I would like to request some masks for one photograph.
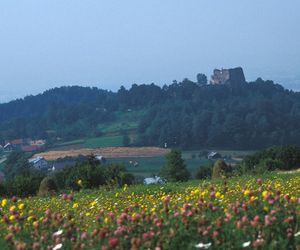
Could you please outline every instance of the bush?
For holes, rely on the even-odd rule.
[[[195,179],[206,179],[211,178],[212,174],[212,171],[213,167],[210,163],[210,165],[202,166],[201,165],[197,172],[195,177],[197,178]]]
[[[223,160],[217,160],[214,165],[213,167],[212,174],[212,178],[223,178],[221,177],[225,176],[227,177],[232,171],[232,170],[231,166],[226,164]]]
[[[40,196],[46,196],[51,195],[56,193],[58,189],[56,184],[53,178],[49,177],[46,177],[41,181],[38,194]]]
[[[266,171],[281,170],[290,170],[296,168],[300,166],[300,148],[295,146],[276,146],[271,148],[258,152],[253,155],[245,157],[245,158],[238,166],[237,170],[240,174],[249,173],[261,173]]]
[[[185,164],[184,161],[181,156],[181,152],[178,150],[171,150],[166,156],[167,161],[166,163],[161,169],[160,173],[161,177],[162,177],[168,181],[187,181],[189,178],[190,174],[187,169]]]
[[[59,189],[67,189],[78,190],[81,188],[91,189],[92,188],[97,188],[100,186],[110,184],[108,185],[121,186],[127,184],[132,184],[134,181],[134,177],[132,174],[128,173],[124,165],[118,164],[103,165],[91,155],[88,159],[82,162],[78,162],[75,166],[71,167],[66,167],[62,170],[54,173],[53,177]],[[80,186],[78,183],[79,179],[81,182]]]
[[[13,178],[8,180],[4,182],[4,186],[6,194],[12,196],[10,195],[24,196],[35,195],[38,191],[41,181],[44,179],[45,175],[44,173],[38,170],[29,170],[23,175],[18,175]]]
[[[105,172],[107,183],[108,184],[113,185],[111,184],[116,185],[120,187],[124,185],[125,184],[129,184],[127,185],[133,184],[134,180],[134,176],[132,174],[128,173],[125,166],[121,164],[111,164],[106,167]]]

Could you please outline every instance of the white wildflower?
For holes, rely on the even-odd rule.
[[[300,231],[299,231],[293,235],[295,236],[293,237],[297,237],[300,236]]]
[[[62,234],[63,232],[63,230],[59,230],[52,235],[57,236],[58,236]]]
[[[62,244],[60,244],[62,243],[58,244],[51,250],[57,250],[62,248]]]
[[[203,244],[205,243],[198,243],[200,244],[196,244],[195,247],[197,248],[201,248],[208,249],[212,244],[213,243],[209,243]]]
[[[246,247],[250,246],[251,242],[252,241],[247,241],[249,242],[244,242],[242,246],[245,248]]]

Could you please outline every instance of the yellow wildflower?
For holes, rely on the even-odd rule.
[[[3,207],[6,206],[7,202],[7,199],[3,199],[1,202],[1,206]]]
[[[97,201],[92,201],[94,202],[90,202],[92,203],[89,205],[94,206],[97,204]]]
[[[215,195],[217,197],[215,198],[220,198],[221,196],[221,194],[218,190]]]
[[[78,203],[74,203],[73,205],[73,209],[79,208],[78,207]]]
[[[16,210],[16,206],[14,205],[10,207],[9,211],[11,212],[15,210]]]
[[[18,209],[22,210],[24,207],[25,206],[24,203],[22,203],[18,205]]]
[[[249,190],[245,190],[244,193],[245,196],[248,196],[250,192]]]

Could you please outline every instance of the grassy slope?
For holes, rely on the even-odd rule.
[[[98,130],[104,134],[100,137],[83,138],[75,140],[56,143],[54,147],[63,147],[67,146],[71,148],[73,146],[79,147],[78,146],[90,148],[104,147],[115,146],[123,146],[122,137],[122,133],[126,132],[130,135],[131,139],[136,137],[136,130],[138,127],[139,121],[145,112],[144,110],[140,110],[136,111],[132,111],[116,112],[115,115],[116,118],[114,122],[109,122],[98,124]]]

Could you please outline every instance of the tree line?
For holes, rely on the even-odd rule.
[[[208,85],[204,74],[199,74],[196,82],[186,79],[180,82],[174,81],[171,85],[158,86],[154,84],[134,84],[128,89],[122,86],[116,93],[96,88],[80,87],[76,86],[51,89],[37,96],[30,96],[4,104],[0,104],[0,140],[27,137],[49,139],[59,137],[67,140],[87,136],[101,136],[101,132],[96,125],[107,122],[113,122],[116,118],[116,113],[128,110],[145,110],[145,114],[139,122],[137,145],[149,145],[188,148],[211,147],[255,149],[284,144],[300,144],[300,128],[297,124],[300,120],[300,93],[287,90],[271,81],[265,81],[260,78],[253,82],[240,84]]]

